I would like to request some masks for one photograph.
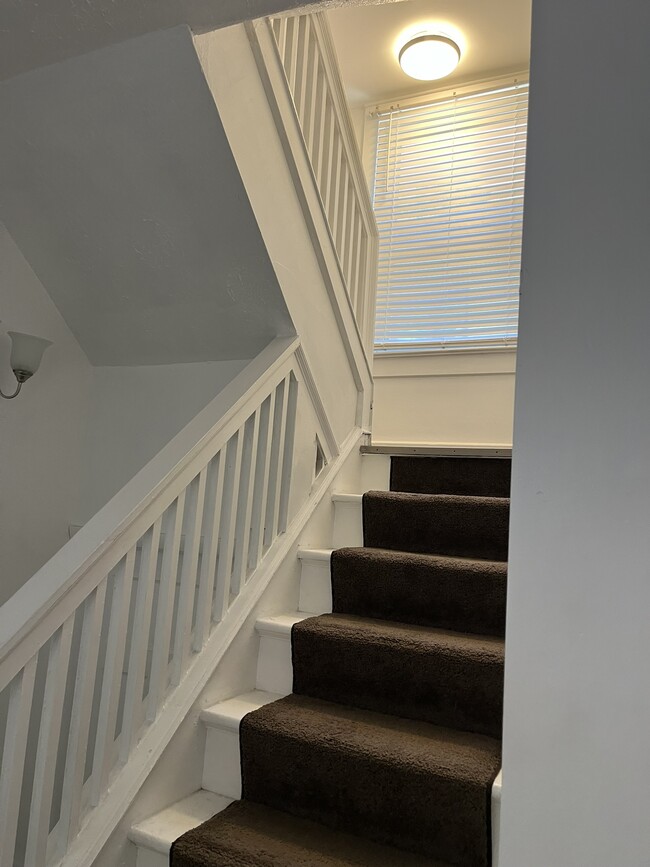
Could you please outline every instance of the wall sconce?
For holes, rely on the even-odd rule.
[[[0,396],[6,399],[12,399],[18,395],[24,382],[36,373],[40,365],[43,354],[52,342],[38,337],[22,333],[9,331],[7,332],[12,344],[10,360],[10,364],[18,384],[14,393],[7,395],[0,390]]]

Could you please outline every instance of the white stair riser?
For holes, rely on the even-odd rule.
[[[362,491],[376,490],[377,491],[389,491],[391,459],[389,455],[377,454],[363,454],[361,457],[361,487]]]
[[[241,798],[241,777],[239,731],[233,727],[208,726],[206,740],[202,785],[204,789],[235,799]],[[261,632],[259,642],[256,689],[279,696],[291,694],[293,684],[293,674],[291,654],[291,634],[289,629],[282,633]]]
[[[258,658],[256,689],[281,695],[287,695],[292,692],[293,679],[290,632],[285,635],[270,635],[262,634],[260,638]]]
[[[301,572],[298,610],[306,613],[317,614],[332,613],[332,596],[330,564],[329,560],[311,560],[304,556],[301,560]]]
[[[359,547],[363,545],[362,513],[362,502],[360,498],[353,502],[342,501],[334,499],[334,516],[332,545],[334,549],[345,547]]]
[[[493,785],[491,803],[492,848],[492,863],[493,867],[499,867],[500,818],[502,789],[502,771],[500,771]]]
[[[229,730],[224,728],[207,727],[202,785],[206,790],[238,800],[241,796],[241,774],[239,733],[238,729]]]
[[[136,867],[169,867],[169,856],[138,845],[137,850]]]

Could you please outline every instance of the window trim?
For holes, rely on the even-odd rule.
[[[376,115],[397,108],[412,108],[438,101],[443,102],[455,96],[469,95],[473,93],[519,83],[529,83],[530,73],[528,69],[519,67],[497,75],[463,80],[457,84],[420,92],[414,94],[398,96],[388,100],[368,103],[363,106],[364,118],[362,140],[362,162],[370,193],[371,201],[374,201],[374,192],[376,152]],[[462,343],[441,345],[421,346],[414,348],[405,348],[401,345],[392,347],[376,347],[373,340],[373,355],[375,359],[385,358],[414,357],[451,354],[455,355],[486,354],[510,352],[516,353],[518,338],[485,345]]]

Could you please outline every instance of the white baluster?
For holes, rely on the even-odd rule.
[[[13,864],[18,817],[21,798],[23,773],[37,662],[36,654],[12,681],[9,693],[9,703],[3,752],[2,775],[0,782],[0,864],[9,867]]]
[[[151,666],[146,718],[148,722],[154,721],[167,688],[168,666],[173,612],[179,563],[180,544],[186,493],[184,489],[167,513],[161,573],[160,577]]]
[[[239,484],[241,471],[244,436],[244,430],[243,426],[231,439],[228,444],[226,456],[226,472],[221,519],[221,543],[218,557],[216,583],[216,590],[213,607],[213,619],[217,622],[222,620],[229,607],[234,548],[236,528],[236,519],[239,495]]]
[[[296,59],[296,76],[294,88],[294,99],[301,126],[306,144],[308,140],[306,130],[307,112],[307,106],[306,102],[307,94],[308,60],[309,36],[309,16],[299,16],[298,21],[298,41]]]
[[[279,472],[280,492],[278,500],[278,532],[283,533],[287,528],[291,475],[292,471],[298,386],[294,376],[290,375],[284,383],[288,393],[283,449],[283,459]]]
[[[344,275],[346,274],[346,230],[348,214],[349,173],[342,141],[339,137],[341,165],[340,170],[341,174],[338,197],[336,227],[336,246],[340,264]]]
[[[280,497],[282,470],[284,459],[284,448],[289,392],[288,376],[278,387],[276,391],[276,402],[269,485],[266,513],[266,523],[264,541],[265,547],[270,547],[278,533],[278,528],[280,505]]]
[[[70,657],[74,618],[73,614],[52,638],[50,645],[34,773],[25,859],[26,865],[40,865],[45,863],[48,837],[50,828],[50,818],[63,708]]]
[[[319,192],[324,206],[326,201],[325,192],[325,170],[327,126],[326,120],[327,116],[326,79],[323,73],[319,54],[315,50],[315,80],[316,84],[315,105],[315,148],[313,166]]]
[[[299,17],[294,16],[287,19],[287,34],[284,63],[290,90],[295,99],[295,95],[297,68],[298,45],[299,21]]]
[[[104,578],[95,591],[84,603],[80,644],[68,738],[61,803],[61,813],[58,825],[57,851],[60,856],[66,851],[70,842],[78,832],[81,808],[81,797],[86,759],[100,640],[108,578]]]
[[[363,251],[362,240],[364,229],[361,208],[358,203],[355,212],[353,270],[351,283],[352,291],[351,296],[360,332],[363,337],[364,329],[364,302],[362,280],[362,273]]]
[[[239,497],[234,562],[231,589],[234,596],[238,595],[247,577],[248,557],[253,499],[253,495],[259,436],[260,420],[260,410],[257,410],[247,432],[247,441],[241,473],[240,493]]]
[[[203,468],[196,481],[196,489],[192,498],[190,508],[186,510],[186,527],[180,590],[173,655],[171,682],[173,686],[178,685],[186,667],[191,644],[192,617],[196,590],[199,552],[206,488],[207,468]]]
[[[129,656],[124,706],[122,730],[120,738],[120,762],[125,763],[128,759],[142,718],[142,700],[152,613],[161,534],[162,518],[158,518],[143,539],[133,619],[133,632]]]
[[[279,53],[283,63],[284,64],[286,48],[287,34],[287,18],[276,18],[275,21],[277,22],[276,37]]]
[[[212,618],[213,599],[216,574],[216,563],[218,551],[226,464],[226,447],[224,447],[213,461],[209,481],[209,488],[207,496],[207,507],[204,519],[204,542],[197,605],[197,617],[193,647],[196,652],[200,651],[209,634]]]
[[[318,184],[326,217],[329,222],[332,198],[332,175],[334,142],[333,135],[333,123],[329,95],[327,91],[325,77],[321,76],[322,103],[321,118],[321,153],[318,170]]]
[[[354,255],[357,207],[356,196],[351,176],[348,172],[348,183],[349,187],[348,192],[345,239],[344,246],[345,274],[348,293],[354,310],[355,308],[354,263]]]
[[[331,169],[330,182],[329,222],[333,240],[336,247],[337,243],[339,218],[339,203],[341,187],[341,175],[342,171],[341,158],[341,144],[338,134],[334,110],[332,109],[331,127],[332,155],[330,169]]]
[[[251,539],[249,553],[249,568],[252,570],[256,568],[263,554],[264,546],[265,521],[267,508],[272,450],[272,443],[274,428],[275,406],[275,391],[263,403],[260,435],[259,439],[260,447],[260,453],[257,466],[259,471],[256,479],[251,527]]]
[[[313,34],[313,30],[310,25],[309,32],[308,57],[306,89],[307,97],[306,128],[306,135],[312,167],[316,170],[318,155],[318,123],[320,107],[319,102],[319,62],[318,47]]]
[[[93,806],[98,804],[106,785],[113,760],[113,748],[123,669],[136,551],[135,545],[130,550],[119,566],[114,580],[105,657],[94,754],[91,793],[90,799]]]

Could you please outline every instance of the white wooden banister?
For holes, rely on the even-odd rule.
[[[358,145],[355,136],[327,21],[320,12],[306,15],[279,17],[259,21],[249,32],[257,41],[258,56],[269,62],[260,30],[266,28],[272,35],[277,55],[284,71],[284,83],[291,97],[313,176],[347,293],[367,356],[371,359],[373,350],[378,239],[376,223]]]
[[[106,550],[119,543],[122,556],[139,540],[133,519],[136,512],[144,514],[148,507],[175,484],[184,487],[190,481],[188,467],[210,438],[215,435],[215,424],[219,430],[225,428],[260,385],[260,379],[267,373],[280,367],[295,351],[300,342],[294,338],[282,338],[274,341],[259,355],[207,406],[94,516],[74,535],[74,546],[66,545],[0,608],[0,685],[9,681],[24,665],[31,651],[23,650],[28,656],[15,655],[14,650],[28,633],[33,638],[37,626],[42,626],[43,632],[51,634],[62,622],[59,605],[68,593],[72,597],[64,604],[68,616],[76,610],[80,601],[88,596],[88,587],[97,586],[90,571],[96,566],[102,571],[101,561]],[[53,619],[60,622],[52,629]],[[168,505],[174,500],[170,495]],[[52,618],[54,609],[58,615]]]
[[[174,691],[179,688],[198,654],[219,630],[228,627],[227,617],[265,556],[274,548],[290,521],[290,498],[299,396],[302,401],[300,447],[312,447],[315,438],[328,443],[330,460],[339,453],[330,428],[320,425],[323,414],[302,347],[297,339],[276,340],[97,515],[0,610],[0,724],[4,715],[0,793],[0,864],[35,867],[68,863],[68,848],[131,759]]]

